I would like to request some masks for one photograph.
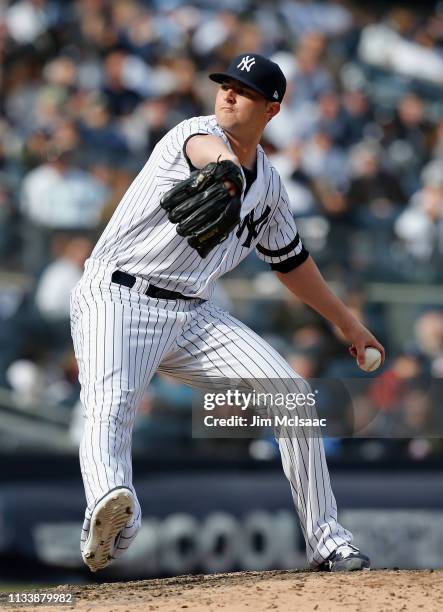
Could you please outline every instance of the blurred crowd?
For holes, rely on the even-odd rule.
[[[406,406],[420,404],[426,412],[417,381],[443,377],[443,310],[439,288],[443,273],[443,3],[415,10],[380,4],[370,9],[351,1],[269,0],[197,0],[190,4],[183,0],[0,0],[0,387],[9,387],[21,403],[51,403],[71,409],[78,403],[77,373],[69,336],[69,292],[80,277],[84,261],[120,199],[158,141],[176,123],[191,116],[212,113],[215,88],[206,74],[224,68],[234,54],[258,51],[280,63],[289,84],[280,113],[267,127],[262,145],[284,179],[296,220],[306,245],[327,277],[345,285],[345,301],[386,345],[390,357],[379,380],[361,399],[362,413],[381,412],[383,418],[363,429],[368,435],[389,430],[389,420]],[[291,297],[281,301],[251,301],[241,318],[270,340],[303,376],[352,377],[360,375],[339,334]],[[143,403],[135,440],[140,447],[166,439],[189,440],[189,428],[183,416],[189,409],[193,393],[157,376]],[[370,282],[432,284],[436,300],[416,308],[413,324],[393,339],[391,320],[396,316],[383,305],[367,301],[364,286]],[[418,458],[443,450],[435,442],[399,449]],[[240,278],[263,272],[264,264],[251,257],[233,275]],[[404,413],[403,432],[414,431],[414,408]],[[342,452],[332,443],[327,452]]]

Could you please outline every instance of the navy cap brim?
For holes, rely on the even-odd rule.
[[[247,87],[255,91],[260,94],[266,99],[270,101],[276,102],[278,100],[271,98],[262,90],[258,87],[253,84],[249,81],[241,78],[238,74],[231,74],[228,72],[223,73],[211,73],[209,76],[210,79],[215,82],[220,84],[224,82],[228,78],[238,81],[242,83]]]

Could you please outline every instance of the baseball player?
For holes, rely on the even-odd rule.
[[[350,344],[350,352],[362,363],[366,347],[375,347],[384,355],[384,348],[329,289],[303,244],[290,211],[287,193],[280,177],[267,158],[259,143],[266,124],[278,113],[287,85],[279,65],[255,53],[236,57],[225,72],[209,75],[219,86],[214,115],[191,118],[180,123],[163,137],[122,199],[85,266],[84,275],[71,295],[72,335],[78,364],[85,423],[80,449],[80,460],[87,501],[81,540],[82,558],[93,572],[105,567],[128,548],[141,525],[141,510],[132,482],[131,437],[137,406],[155,371],[166,372],[186,384],[199,386],[212,379],[283,379],[291,381],[295,390],[303,388],[304,381],[275,350],[249,328],[211,302],[215,280],[239,264],[252,250],[271,267],[285,286],[340,329]],[[333,571],[368,569],[370,560],[352,545],[352,534],[339,524],[321,438],[297,435],[278,438],[284,472],[288,480],[306,542],[309,567]]]

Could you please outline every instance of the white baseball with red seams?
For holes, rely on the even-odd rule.
[[[381,366],[382,356],[379,350],[372,347],[365,348],[364,357],[364,362],[360,364],[357,360],[357,362],[359,367],[364,371],[368,372],[372,372],[376,370]]]

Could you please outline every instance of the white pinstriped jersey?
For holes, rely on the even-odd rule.
[[[240,224],[223,243],[219,245],[204,259],[188,245],[187,239],[177,235],[175,225],[169,222],[165,212],[160,206],[160,199],[176,182],[189,177],[191,168],[184,151],[186,143],[190,136],[197,134],[211,134],[220,136],[231,149],[228,139],[213,115],[190,118],[182,122],[167,133],[154,149],[149,159],[124,196],[90,257],[112,264],[118,269],[150,281],[156,286],[183,294],[207,299],[211,297],[215,280],[228,271],[232,269],[254,249],[260,258],[269,263],[272,268],[285,272],[301,264],[308,256],[299,235],[289,207],[287,192],[279,175],[270,163],[261,147],[257,146],[257,177],[242,200]]]

